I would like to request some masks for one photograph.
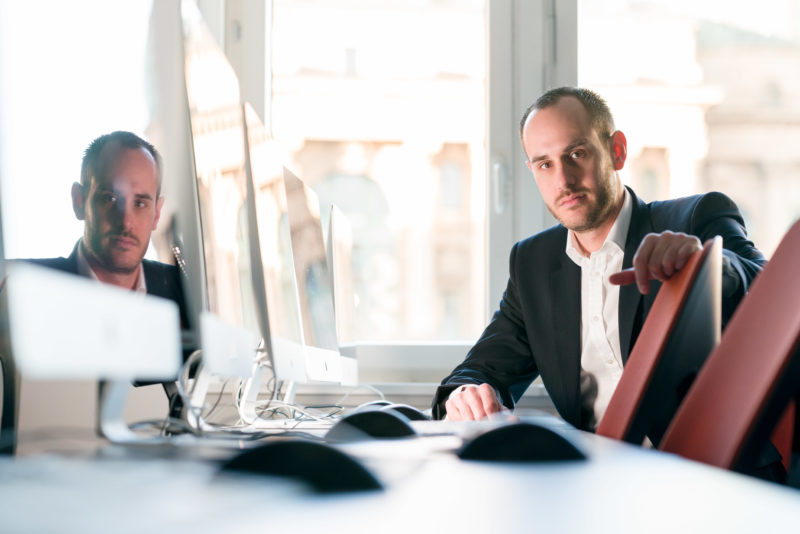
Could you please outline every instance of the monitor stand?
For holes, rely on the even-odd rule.
[[[243,390],[242,401],[239,407],[239,413],[242,420],[248,425],[256,426],[260,428],[270,427],[279,428],[286,426],[286,421],[294,421],[289,419],[284,420],[278,419],[265,419],[260,417],[256,411],[258,396],[261,387],[265,382],[266,374],[269,368],[264,365],[256,365],[253,374],[246,382]],[[295,381],[288,381],[282,402],[289,405],[294,405],[297,384]]]
[[[124,444],[160,445],[168,442],[169,438],[165,436],[143,436],[132,431],[124,419],[124,412],[131,385],[129,380],[116,379],[107,381],[101,386],[100,395],[100,403],[98,413],[98,427],[101,435],[113,443]]]
[[[202,412],[204,408],[207,395],[210,388],[211,380],[211,374],[205,370],[202,361],[198,366],[196,371],[194,380],[188,403],[185,407],[185,419],[190,428],[196,431],[210,430],[210,426],[202,419]]]

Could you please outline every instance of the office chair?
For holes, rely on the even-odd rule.
[[[800,220],[787,232],[769,262],[756,279],[729,322],[719,345],[710,355],[671,423],[659,449],[722,468],[743,472],[752,472],[760,450],[775,428],[791,399],[796,398],[800,389],[800,283],[797,276],[800,263]],[[796,452],[798,444],[795,439],[794,447]]]
[[[684,268],[662,284],[626,363],[618,385],[597,428],[597,434],[641,445],[646,435],[657,445],[689,386],[707,357],[719,341],[721,322],[721,305],[722,239],[718,236],[707,241],[702,249],[693,254]]]

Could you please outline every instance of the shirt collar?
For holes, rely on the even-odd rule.
[[[100,281],[98,277],[90,265],[86,256],[83,240],[82,239],[78,247],[77,258],[77,267],[79,275],[98,281]],[[132,291],[139,293],[146,293],[147,291],[142,262],[141,264],[140,262],[138,275]]]
[[[624,252],[632,214],[632,203],[631,196],[623,185],[623,205],[608,234],[600,250],[605,248],[610,244],[616,245],[620,251]],[[568,230],[565,253],[575,263],[580,265],[585,257],[579,251],[575,245],[575,238],[573,230]]]

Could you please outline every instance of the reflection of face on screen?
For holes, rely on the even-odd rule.
[[[319,204],[316,194],[298,178],[288,170],[284,169],[291,235],[304,335],[307,344],[318,347],[338,350],[333,302],[333,288],[327,264],[325,244],[322,235]]]

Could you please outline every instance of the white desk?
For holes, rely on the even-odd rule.
[[[186,451],[139,452],[108,446],[89,459],[47,455],[0,459],[0,532],[290,532],[294,533],[357,532],[444,532],[451,533],[494,532],[790,532],[800,526],[800,492],[691,462],[656,451],[640,449],[592,435],[572,431],[590,456],[589,461],[541,464],[495,464],[461,461],[449,451],[455,443],[451,438],[419,438],[401,442],[394,441],[351,444],[343,448],[358,457],[388,486],[384,491],[333,496],[316,496],[288,480],[267,478],[215,479],[215,464],[201,460],[186,459]]]

